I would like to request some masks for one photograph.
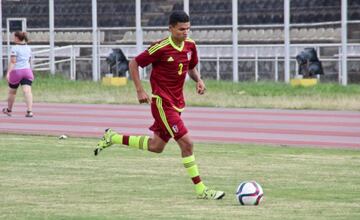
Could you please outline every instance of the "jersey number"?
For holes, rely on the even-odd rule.
[[[183,64],[181,63],[179,63],[179,67],[178,74],[181,75],[182,73],[183,68]]]

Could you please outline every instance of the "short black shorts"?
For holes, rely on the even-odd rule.
[[[32,81],[28,79],[22,79],[19,84],[10,84],[10,83],[8,84],[10,88],[15,89],[16,89],[20,86],[18,85],[27,85],[31,86],[32,85]]]

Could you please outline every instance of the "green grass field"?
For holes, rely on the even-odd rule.
[[[213,144],[195,144],[195,151],[202,178],[206,184],[227,191],[227,196],[221,201],[203,201],[195,198],[192,184],[181,163],[180,151],[172,141],[161,155],[117,147],[113,147],[104,151],[97,157],[93,156],[92,151],[97,139],[70,138],[66,140],[59,140],[55,137],[12,135],[0,134],[0,219],[82,219],[86,220],[95,219],[274,219],[360,219],[360,171],[360,151],[356,150],[274,147],[257,145]],[[259,207],[246,207],[238,205],[234,195],[237,185],[244,180],[256,180],[262,184],[265,194],[265,201]]]
[[[74,138],[59,140],[55,137],[14,135],[0,134],[0,219],[8,220],[29,219],[81,219],[85,220],[98,219],[254,219],[324,219],[360,219],[360,150],[299,148],[254,145],[226,144],[196,144],[195,151],[202,178],[207,185],[226,191],[227,195],[223,201],[206,201],[196,199],[191,181],[181,163],[180,152],[175,143],[171,142],[163,153],[158,155],[124,148],[114,147],[102,152],[99,157],[93,157],[92,150],[98,140]],[[188,106],[209,106],[255,108],[346,110],[360,111],[360,87],[356,85],[343,86],[323,83],[311,88],[294,88],[283,83],[264,82],[254,83],[248,82],[240,83],[207,81],[207,95],[199,96],[195,94],[194,83],[190,81],[184,86]],[[58,76],[44,76],[37,74],[33,88],[35,107],[37,102],[137,104],[135,91],[131,81],[125,87],[108,87],[89,81],[71,81]],[[259,207],[246,207],[238,205],[234,193],[239,183],[245,180],[257,180],[262,186],[265,193],[265,201]],[[3,79],[0,83],[0,100],[6,101],[7,85]],[[145,89],[150,93],[149,82],[143,82]],[[20,91],[17,101],[22,101]]]
[[[337,84],[321,83],[314,87],[307,88],[301,87],[292,87],[286,83],[264,82],[245,82],[235,83],[227,81],[223,81],[205,80],[207,87],[206,95],[200,96],[195,93],[195,84],[190,80],[185,85],[184,91],[187,103],[190,106],[240,107],[245,108],[270,108],[293,109],[312,109],[335,110],[351,110],[360,111],[360,89],[359,85],[355,85],[342,86]],[[37,74],[33,86],[34,102],[79,103],[96,103],[119,104],[137,104],[137,99],[132,80],[127,85],[123,87],[114,87],[106,86],[90,81],[71,81],[63,78],[57,75],[53,76]],[[7,92],[7,85],[3,79],[0,83],[0,100],[6,100]],[[149,95],[151,90],[148,82],[144,81],[143,84]],[[18,101],[22,100],[20,91]]]

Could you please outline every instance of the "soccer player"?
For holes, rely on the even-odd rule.
[[[180,147],[182,156],[182,162],[195,186],[195,190],[199,198],[204,199],[222,199],[225,194],[223,191],[218,191],[208,188],[201,180],[193,152],[193,143],[181,118],[181,112],[184,110],[185,104],[183,93],[183,87],[187,73],[196,83],[196,89],[198,94],[202,95],[205,91],[205,84],[201,79],[196,67],[198,60],[195,42],[187,37],[190,27],[189,16],[183,11],[174,11],[169,18],[169,26],[170,36],[153,44],[146,50],[133,59],[129,64],[129,69],[137,91],[137,97],[140,103],[151,103],[151,109],[154,120],[153,124],[150,128],[153,132],[153,137],[143,136],[130,136],[116,133],[110,129],[107,129],[102,139],[98,144],[94,152],[96,156],[105,148],[115,144],[127,145],[130,147],[157,153],[161,153],[165,147],[170,138],[174,138]],[[140,80],[138,66],[144,67],[152,63],[152,69],[150,80],[152,91],[151,99],[143,88]]]

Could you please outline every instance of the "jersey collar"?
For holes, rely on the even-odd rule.
[[[170,43],[172,46],[172,47],[181,52],[183,50],[184,46],[184,42],[183,41],[180,47],[179,47],[173,42],[171,36],[168,37],[168,38],[170,42]]]

